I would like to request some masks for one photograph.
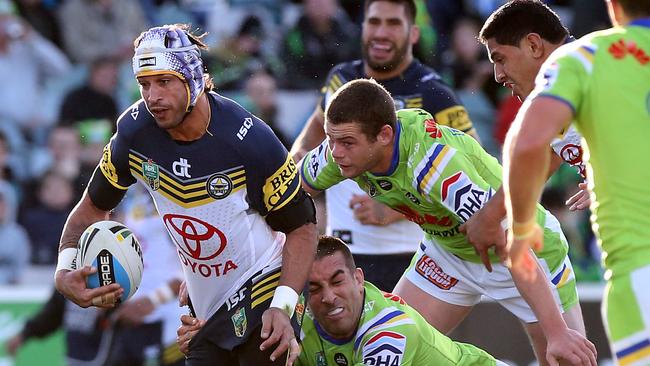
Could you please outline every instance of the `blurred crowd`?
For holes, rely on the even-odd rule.
[[[132,42],[139,33],[153,25],[188,22],[198,33],[206,32],[210,51],[204,58],[215,83],[217,92],[234,98],[269,124],[288,148],[305,120],[279,121],[281,107],[291,106],[291,101],[279,102],[281,91],[314,95],[323,84],[330,68],[339,63],[360,57],[360,24],[363,18],[363,0],[0,0],[0,74],[4,82],[0,92],[0,238],[0,284],[20,283],[22,274],[32,265],[52,265],[56,262],[59,236],[68,213],[81,194],[101,155],[102,149],[114,131],[117,115],[139,98],[139,90],[131,71]],[[439,72],[465,105],[486,149],[499,158],[504,136],[520,105],[508,90],[494,81],[492,66],[476,37],[486,17],[505,1],[499,0],[416,0],[421,35],[415,56]],[[571,244],[570,253],[579,281],[600,281],[599,257],[588,221],[588,212],[569,212],[563,202],[574,193],[579,176],[570,167],[559,171],[550,181],[543,197],[543,204],[557,216]],[[609,26],[604,3],[587,0],[548,0],[575,37]]]

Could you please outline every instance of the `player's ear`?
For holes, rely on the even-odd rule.
[[[525,38],[525,46],[527,51],[535,58],[539,58],[544,56],[544,45],[543,40],[538,33],[528,33]]]
[[[356,268],[354,274],[355,282],[361,286],[363,286],[365,279],[365,277],[362,269],[360,268]]]
[[[379,133],[377,137],[377,140],[384,145],[393,143],[392,142],[394,133],[393,128],[389,125],[385,124],[387,125],[382,126]]]
[[[409,39],[410,44],[415,45],[418,41],[420,37],[420,28],[416,25],[414,24],[410,26]]]

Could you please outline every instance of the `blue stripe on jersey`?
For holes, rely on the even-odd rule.
[[[401,311],[397,310],[386,315],[380,319],[378,320],[369,327],[367,328],[365,332],[358,337],[355,342],[354,349],[358,349],[360,343],[364,335],[369,331],[375,327],[380,324],[385,323],[391,319],[396,317],[402,314],[405,314]]]
[[[624,349],[616,353],[616,358],[620,359],[626,356],[646,347],[650,346],[650,339],[647,339]]]
[[[443,149],[445,145],[439,144],[440,145],[436,146],[432,154],[424,167],[421,171],[417,178],[417,188],[419,193],[423,193],[423,191],[421,187],[421,184],[423,180],[426,176],[432,167],[435,160],[440,153]]]

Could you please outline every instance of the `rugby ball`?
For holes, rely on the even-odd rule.
[[[99,221],[89,226],[80,237],[76,261],[77,269],[87,265],[97,268],[97,273],[87,277],[87,288],[94,288],[118,282],[124,290],[124,295],[119,299],[122,303],[135,294],[141,282],[143,270],[143,259],[140,245],[134,234],[123,224],[113,221]]]

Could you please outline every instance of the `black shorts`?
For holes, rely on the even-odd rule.
[[[278,285],[280,276],[280,268],[260,276],[256,275],[250,278],[238,291],[231,295],[224,305],[207,321],[205,325],[193,338],[189,344],[189,353],[186,359],[186,365],[193,366],[222,365],[232,366],[284,365],[287,356],[286,352],[274,362],[270,361],[269,357],[277,345],[273,345],[264,351],[260,351],[259,347],[262,342],[261,336],[262,314],[270,305],[275,289]],[[295,334],[299,335],[299,328],[294,315],[292,322]]]

